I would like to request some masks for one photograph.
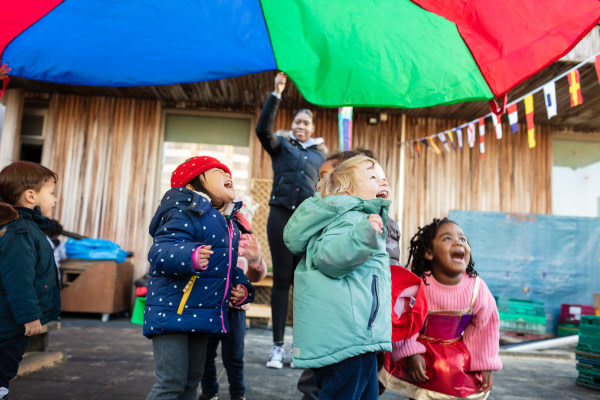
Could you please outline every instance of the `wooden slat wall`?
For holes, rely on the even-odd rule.
[[[401,249],[407,249],[410,238],[420,226],[428,223],[435,217],[444,217],[453,209],[523,213],[551,213],[551,179],[552,157],[550,127],[536,126],[536,148],[529,149],[527,143],[526,127],[521,124],[519,133],[512,134],[507,123],[503,127],[503,138],[497,141],[491,122],[486,125],[485,148],[485,160],[480,159],[479,141],[473,149],[467,146],[461,151],[447,153],[438,141],[441,154],[421,148],[420,156],[407,147],[405,183],[405,208],[403,214]],[[459,121],[451,121],[424,119],[409,119],[407,126],[407,140],[424,137],[460,125]],[[402,261],[406,261],[407,253],[403,250]],[[466,143],[466,131],[463,131],[463,142]]]
[[[151,241],[148,231],[148,225],[156,207],[153,200],[157,178],[162,134],[160,130],[160,105],[159,101],[115,98],[54,95],[50,101],[48,122],[46,126],[46,142],[42,162],[58,174],[58,204],[55,216],[65,229],[85,236],[112,240],[128,251],[134,251],[135,277],[147,272],[146,257]]]

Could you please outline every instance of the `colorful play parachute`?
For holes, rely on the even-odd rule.
[[[13,76],[56,83],[101,86],[133,86],[164,85],[220,79],[273,70],[284,71],[310,103],[325,106],[374,106],[415,108],[498,97],[565,54],[600,21],[600,1],[596,0],[287,0],[117,0],[15,0],[4,2],[0,18],[0,41],[1,61],[11,67]]]

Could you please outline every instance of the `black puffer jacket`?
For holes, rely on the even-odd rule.
[[[318,171],[326,156],[327,150],[324,145],[312,146],[306,149],[297,141],[292,139],[289,135],[276,135],[273,131],[274,118],[281,100],[271,93],[264,106],[256,126],[256,133],[263,147],[271,157],[274,174],[273,185],[269,205],[280,206],[294,211],[305,199],[313,195],[318,181]]]
[[[32,209],[21,207],[13,207],[5,203],[0,203],[0,341],[23,335],[25,331],[24,324],[39,319],[44,324],[59,317],[60,299],[58,276],[52,247],[43,231],[55,222],[41,215],[39,208]]]

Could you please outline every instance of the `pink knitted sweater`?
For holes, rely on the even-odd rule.
[[[480,289],[474,304],[473,312],[474,316],[464,331],[463,340],[471,355],[471,371],[499,370],[503,367],[499,354],[499,317],[495,301],[485,282],[481,281]],[[465,273],[459,284],[450,286],[441,284],[432,276],[426,278],[428,284],[425,288],[429,311],[455,311],[468,309],[471,303],[475,279],[470,277]],[[426,348],[417,341],[418,333],[405,341],[393,342],[392,358],[396,360],[415,354],[424,353]]]

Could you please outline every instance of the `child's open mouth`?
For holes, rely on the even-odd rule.
[[[231,189],[233,186],[233,185],[232,181],[226,181],[224,184],[225,188]]]
[[[465,254],[464,250],[456,250],[452,252],[451,255],[452,260],[464,262]]]
[[[378,192],[376,196],[378,198],[384,198],[384,199],[388,197],[389,193],[387,190],[383,190],[379,192]]]

